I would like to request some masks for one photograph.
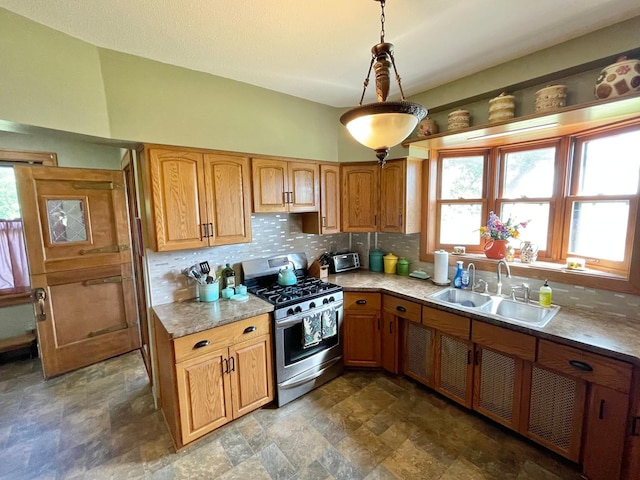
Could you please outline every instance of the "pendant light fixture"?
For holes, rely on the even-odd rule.
[[[400,77],[397,71],[393,51],[393,44],[385,42],[385,16],[384,9],[386,0],[373,0],[381,3],[381,25],[380,42],[371,48],[372,56],[359,105],[343,114],[340,118],[341,123],[346,126],[352,136],[360,143],[375,150],[380,166],[384,166],[390,148],[398,144],[407,138],[420,121],[426,116],[427,111],[423,106],[405,100]],[[375,72],[377,102],[362,105],[373,67]],[[401,101],[387,101],[390,84],[390,74],[389,69],[392,65],[401,96]]]

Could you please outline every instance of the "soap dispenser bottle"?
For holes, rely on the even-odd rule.
[[[549,280],[545,279],[543,286],[540,287],[539,294],[539,304],[544,307],[550,307],[552,299],[552,288],[548,285],[548,281]]]
[[[462,282],[463,270],[463,261],[458,261],[456,262],[457,266],[457,269],[453,280],[453,284],[455,288],[463,288]]]

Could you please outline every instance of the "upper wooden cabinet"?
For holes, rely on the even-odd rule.
[[[340,165],[336,163],[330,164],[320,164],[320,212],[304,213],[303,218],[302,232],[306,233],[315,234],[330,234],[339,233],[341,228],[340,221]]]
[[[390,160],[382,169],[375,163],[354,164],[342,166],[342,216],[344,232],[369,232],[373,231],[403,233],[416,233],[420,231],[421,209],[422,160],[411,158]]]
[[[249,159],[245,157],[211,153],[204,151],[166,147],[146,146],[140,151],[144,174],[144,182],[149,239],[153,249],[157,251],[167,251],[247,242],[251,242],[250,193]]]
[[[257,213],[280,212],[318,212],[320,200],[319,189],[319,165],[314,162],[299,162],[265,158],[253,158],[252,163],[253,191],[253,211]]]

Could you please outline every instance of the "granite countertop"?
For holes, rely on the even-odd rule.
[[[215,302],[200,302],[194,299],[187,301],[159,305],[152,308],[155,314],[167,331],[170,338],[177,338],[262,314],[271,312],[275,309],[271,304],[251,294],[248,294],[248,301],[240,302],[222,298]]]
[[[361,271],[330,275],[327,281],[340,285],[347,291],[376,291],[388,293],[432,307],[466,316],[470,318],[505,327],[603,355],[640,365],[640,324],[629,319],[625,319],[602,312],[598,312],[562,307],[553,319],[545,326],[541,328],[503,321],[467,310],[463,311],[440,304],[427,298],[430,295],[447,287],[436,286],[429,280],[425,280],[360,270]]]

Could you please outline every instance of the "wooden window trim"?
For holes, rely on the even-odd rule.
[[[23,150],[8,150],[2,149],[0,152],[0,162],[17,163],[26,163],[47,166],[57,166],[57,154],[53,152],[21,151]]]
[[[628,271],[621,273],[609,272],[590,269],[586,272],[578,271],[566,271],[564,264],[539,261],[533,264],[509,263],[512,274],[542,281],[547,279],[551,282],[561,283],[626,293],[640,295],[640,219],[638,219],[638,205],[640,201],[638,193],[635,198],[631,214],[636,218],[634,229],[628,232],[627,244],[630,244],[633,237]],[[428,160],[423,163],[423,183],[427,188],[423,189],[423,214],[420,238],[420,261],[434,263],[433,253],[436,249],[438,224],[436,199],[438,184],[437,170],[439,152],[452,150],[431,148],[429,152]],[[588,135],[600,132],[606,133],[618,127],[638,128],[640,124],[640,116],[632,119],[582,132],[576,132],[560,138],[562,154],[567,158],[576,140]],[[496,271],[497,260],[487,259],[483,254],[468,253],[455,258],[467,262],[473,262],[478,270]],[[561,226],[565,217],[566,203],[562,197],[562,205],[557,205],[553,232],[562,231],[563,238],[567,236]],[[568,194],[570,183],[569,169],[568,164],[556,173],[560,174],[556,180],[558,188],[565,188]],[[560,252],[563,247],[560,243],[555,241],[552,254],[557,258],[561,258]],[[549,139],[542,138],[535,141],[549,141]],[[458,152],[468,150],[457,148]]]

